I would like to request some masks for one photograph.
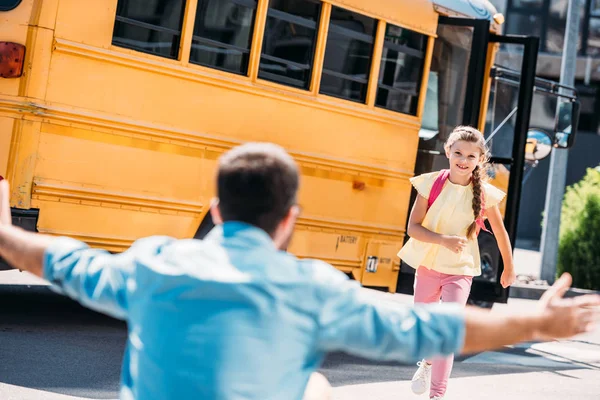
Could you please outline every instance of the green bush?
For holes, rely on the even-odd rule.
[[[558,273],[569,272],[573,277],[573,286],[578,288],[596,290],[600,290],[600,166],[595,169],[588,169],[586,176],[579,182],[568,188],[563,201],[562,208],[558,257]]]

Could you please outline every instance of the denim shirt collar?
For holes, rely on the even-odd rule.
[[[220,242],[225,241],[232,241],[240,243],[250,247],[266,247],[274,250],[276,249],[272,238],[263,230],[248,223],[237,221],[229,221],[215,227],[206,235],[206,240],[215,240]]]

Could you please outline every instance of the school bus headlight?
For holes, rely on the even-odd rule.
[[[0,42],[0,77],[5,78],[17,78],[22,75],[25,55],[25,46],[20,44],[9,42]]]

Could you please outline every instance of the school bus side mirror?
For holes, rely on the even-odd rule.
[[[554,147],[564,149],[572,147],[577,132],[580,109],[580,104],[578,100],[566,100],[561,99],[560,102],[557,115],[555,121],[555,130],[553,143]]]
[[[537,162],[547,157],[551,153],[553,145],[551,136],[543,130],[534,128],[528,130],[525,154],[525,160],[532,162]]]

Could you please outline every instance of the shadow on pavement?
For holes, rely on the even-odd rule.
[[[122,357],[126,339],[126,327],[124,323],[90,311],[62,296],[57,295],[42,287],[23,287],[0,285],[0,382],[21,387],[36,389],[73,396],[96,398],[117,398]]]
[[[592,360],[579,360],[568,355],[564,355],[562,351],[553,351],[551,346],[556,346],[560,349],[571,348],[568,346],[600,346],[596,343],[581,341],[565,341],[546,345],[550,345],[540,349],[539,343],[523,343],[513,347],[505,347],[498,351],[487,352],[466,356],[456,357],[452,374],[453,378],[511,374],[533,372],[550,372],[563,375],[560,371],[583,369],[588,369],[600,371],[600,351],[591,352],[597,357]],[[327,358],[322,366],[321,371],[329,380],[333,387],[360,384],[399,381],[399,380],[410,381],[417,367],[414,363],[410,365],[390,362],[383,363],[375,362],[343,353],[331,353]]]
[[[18,386],[74,396],[93,398],[117,398],[121,363],[127,334],[125,323],[88,310],[68,299],[50,292],[47,288],[8,287],[0,285],[0,382]],[[600,344],[583,340],[562,341],[552,348],[534,343],[525,343],[497,351],[457,357],[452,374],[452,378],[496,375],[545,371],[563,375],[561,371],[584,369],[600,370]],[[376,362],[342,353],[333,353],[328,355],[320,370],[334,386],[410,380],[417,366],[391,362]]]

